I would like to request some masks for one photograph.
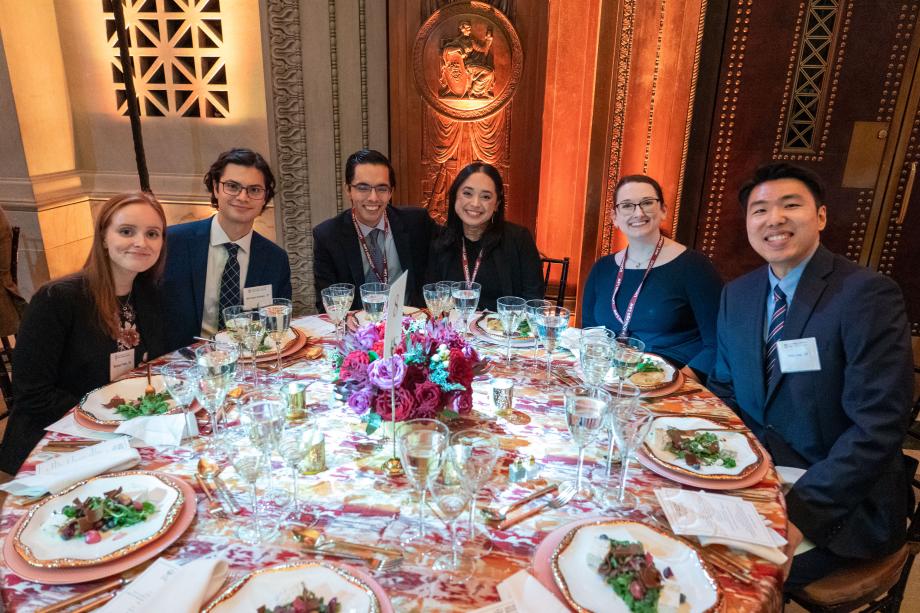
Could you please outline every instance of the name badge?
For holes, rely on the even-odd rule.
[[[243,288],[243,306],[245,310],[250,310],[264,306],[269,306],[273,303],[272,286],[270,284],[252,287]]]
[[[110,381],[115,381],[134,368],[135,352],[133,348],[124,351],[116,352],[110,354]]]
[[[800,339],[777,341],[777,352],[781,373],[790,373],[820,371],[821,367],[816,340],[814,337]]]

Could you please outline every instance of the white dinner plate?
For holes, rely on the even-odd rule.
[[[272,338],[266,334],[262,343],[262,348],[257,353],[257,357],[268,356],[272,356],[276,354],[275,344]],[[224,343],[236,346],[237,344],[231,337],[227,331],[221,331],[216,334],[214,338],[216,342]],[[288,328],[283,335],[281,344],[283,352],[286,346],[296,339],[296,335],[292,328]],[[251,359],[251,354],[245,347],[242,352],[242,358]]]
[[[91,421],[104,425],[117,425],[127,420],[124,416],[117,413],[114,408],[105,407],[116,395],[127,401],[134,401],[143,396],[147,383],[146,376],[122,379],[96,389],[85,395],[80,404],[78,410]],[[157,393],[168,393],[162,375],[157,374],[151,377],[151,384]],[[167,401],[170,413],[178,410],[175,402],[170,396]]]
[[[726,429],[725,425],[708,419],[696,417],[662,416],[654,420],[645,441],[645,449],[651,459],[661,462],[669,469],[674,469],[703,478],[744,477],[757,468],[762,460],[758,446],[752,445],[748,435],[743,431]],[[730,468],[716,464],[710,465],[701,464],[699,468],[690,467],[686,461],[667,449],[662,442],[667,440],[665,432],[669,427],[681,430],[711,430],[718,437],[721,448],[735,454],[736,466]],[[655,436],[657,431],[662,431],[660,435]]]

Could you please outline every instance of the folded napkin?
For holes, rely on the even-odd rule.
[[[75,420],[73,411],[70,411],[63,417],[45,428],[45,431],[61,433],[86,439],[95,440],[109,440],[119,438],[124,438],[119,435],[109,432],[105,432],[93,430],[80,425]]]
[[[127,438],[119,437],[118,439],[104,442],[60,456],[37,465],[35,473],[22,476],[1,486],[1,489],[18,496],[39,496],[48,492],[55,494],[78,482],[106,472],[122,470],[132,467],[141,460],[137,451],[131,447]]]
[[[551,592],[545,587],[533,576],[525,570],[521,570],[500,583],[497,587],[499,595],[503,602],[513,602],[517,610],[522,613],[536,611],[543,613],[566,613],[570,610]]]
[[[578,359],[580,354],[580,345],[582,333],[582,329],[578,328],[568,327],[562,333],[558,341],[558,345],[568,350]]]
[[[198,559],[183,565],[160,558],[135,579],[113,599],[97,611],[101,613],[137,613],[149,611],[167,611],[171,613],[197,613],[204,604],[216,593],[227,577],[228,565],[223,558],[206,558]]]
[[[296,320],[296,326],[309,336],[313,336],[324,337],[333,335],[335,331],[335,326],[316,316]]]
[[[175,414],[136,417],[125,421],[119,425],[115,432],[119,434],[126,434],[138,439],[151,446],[161,445],[166,446],[178,446],[181,442],[184,435],[193,436],[198,434],[197,424],[193,416],[189,419],[190,413],[173,413]]]
[[[724,537],[713,537],[699,536],[698,539],[703,547],[712,544],[721,544],[736,549],[751,553],[777,565],[783,565],[787,561],[787,557],[783,551],[783,547],[787,544],[787,540],[770,528],[771,539],[772,537],[776,546],[769,547],[748,542]]]

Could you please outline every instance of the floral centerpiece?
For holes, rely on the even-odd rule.
[[[391,420],[394,412],[396,421],[418,418],[432,418],[451,419],[470,412],[472,408],[472,382],[475,368],[481,361],[475,349],[445,321],[421,321],[404,317],[402,335],[389,359],[383,358],[384,323],[369,323],[346,335],[335,357],[338,377],[337,384],[349,407],[365,421],[368,433],[372,433],[385,421]],[[395,411],[391,410],[391,390],[395,390]]]

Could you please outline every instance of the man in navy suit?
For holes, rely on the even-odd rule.
[[[745,216],[749,243],[768,263],[729,284],[723,290],[718,326],[718,356],[709,387],[741,416],[779,465],[805,470],[786,494],[790,566],[786,589],[799,588],[839,568],[891,554],[905,543],[906,519],[914,502],[901,446],[909,414],[913,384],[909,330],[902,293],[893,281],[829,251],[819,243],[827,212],[821,182],[808,170],[783,163],[761,167],[740,191],[739,198]]]
[[[190,344],[197,335],[212,337],[223,325],[221,312],[224,307],[243,304],[246,296],[261,291],[264,296],[270,285],[272,298],[291,298],[290,266],[287,252],[252,229],[254,221],[265,210],[274,193],[275,180],[268,164],[261,155],[248,149],[237,148],[222,153],[212,165],[203,179],[217,214],[211,218],[169,227],[167,231],[167,257],[164,283],[170,309],[170,345],[175,348]]]
[[[344,191],[352,207],[337,216],[323,222],[314,228],[314,270],[317,310],[323,312],[321,291],[334,283],[349,283],[355,286],[354,310],[361,307],[359,288],[363,283],[376,282],[392,283],[403,271],[407,271],[406,304],[424,306],[421,296],[421,285],[428,257],[429,244],[434,224],[424,207],[396,207],[388,205],[395,185],[395,172],[388,158],[378,151],[365,149],[352,154],[346,161]]]

